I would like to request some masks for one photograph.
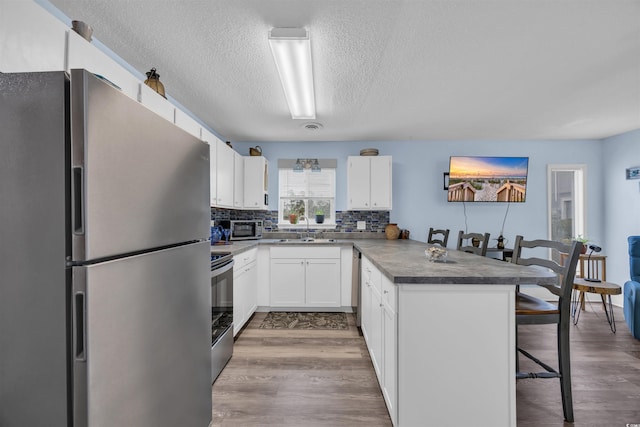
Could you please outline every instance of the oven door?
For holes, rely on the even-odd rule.
[[[212,334],[212,346],[216,343],[228,328],[232,327],[233,323],[233,259],[230,262],[211,271],[211,300]]]
[[[233,259],[230,262],[211,271],[211,335],[212,339],[211,350],[211,382],[213,383],[232,356],[233,350]]]

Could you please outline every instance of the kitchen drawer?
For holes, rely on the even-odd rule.
[[[241,269],[250,263],[257,260],[257,248],[253,248],[238,254],[234,256],[234,263],[235,261],[234,267],[237,271]]]
[[[340,259],[340,247],[332,246],[328,247],[324,246],[313,247],[293,246],[288,246],[286,247],[274,247],[270,248],[270,256],[272,259],[277,258],[286,258],[284,259],[298,258],[311,259],[315,258],[330,259]]]
[[[381,294],[382,302],[386,304],[394,313],[397,311],[396,305],[397,297],[397,287],[390,279],[383,275],[381,277],[381,286],[382,290]]]
[[[362,270],[363,282],[368,282],[376,289],[379,294],[381,294],[381,273],[366,257],[362,257]]]

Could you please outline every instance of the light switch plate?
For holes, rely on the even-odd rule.
[[[366,221],[357,221],[357,230],[366,230]]]

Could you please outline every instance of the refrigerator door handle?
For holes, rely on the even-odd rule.
[[[83,166],[73,166],[73,206],[72,210],[73,220],[73,228],[75,234],[84,234],[84,227],[83,196],[84,192],[83,171]]]
[[[73,333],[74,345],[73,347],[74,357],[76,361],[86,361],[86,350],[85,346],[86,340],[86,300],[84,292],[77,292],[74,296],[74,314]]]

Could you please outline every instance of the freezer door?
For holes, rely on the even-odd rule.
[[[44,426],[55,427],[68,425],[68,336],[68,308],[66,304],[71,287],[65,284],[70,273],[65,266],[67,248],[65,190],[68,186],[65,179],[66,163],[65,93],[68,82],[63,72],[0,74],[0,427]]]
[[[73,334],[74,384],[74,426],[199,427],[207,426],[211,420],[210,307],[210,291],[209,242],[194,244],[73,269]]]
[[[210,233],[209,182],[209,146],[153,112],[86,70],[71,70],[72,207],[73,261],[92,260],[187,241],[207,239]]]

